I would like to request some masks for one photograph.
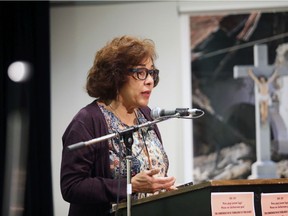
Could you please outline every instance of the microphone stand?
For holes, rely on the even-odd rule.
[[[122,138],[126,147],[126,157],[127,179],[127,216],[131,216],[131,200],[132,194],[131,173],[131,168],[132,150],[132,146],[134,141],[133,138],[133,133],[137,131],[141,128],[144,127],[148,127],[148,128],[160,122],[173,118],[191,119],[193,118],[190,113],[186,109],[180,110],[178,109],[177,113],[170,115],[159,117],[152,121],[148,121],[142,124],[133,126],[130,127],[121,131],[117,131],[114,133],[110,134],[97,138],[92,139],[88,141],[78,142],[80,143],[73,144],[67,147],[69,150],[73,150],[87,146],[116,137],[118,137]],[[204,113],[202,110],[202,112],[198,117],[202,116]]]
[[[87,146],[103,141],[117,137],[123,138],[125,146],[126,146],[126,157],[127,179],[127,216],[131,216],[131,200],[132,194],[131,173],[131,168],[132,150],[132,146],[134,141],[133,138],[133,133],[139,130],[140,128],[145,127],[150,127],[153,125],[168,119],[178,117],[180,115],[177,114],[173,115],[159,118],[152,121],[149,121],[142,124],[133,126],[121,131],[120,131],[110,134],[97,138],[87,141],[81,142],[74,144],[71,145],[67,147],[69,150],[73,150]]]
[[[87,146],[98,143],[99,142],[114,138],[115,137],[120,137],[127,133],[132,132],[132,133],[138,130],[143,127],[150,127],[153,125],[168,119],[177,117],[178,116],[177,114],[175,115],[163,117],[158,118],[152,121],[148,121],[142,124],[133,126],[130,127],[121,131],[119,131],[100,137],[92,139],[88,141],[84,141],[77,143],[71,145],[67,147],[70,150],[74,150]]]
[[[133,138],[133,134],[134,130],[131,131],[127,132],[126,132],[122,134],[123,139],[126,147],[126,159],[127,177],[127,216],[131,216],[131,203],[132,193],[131,174],[131,169],[132,151],[132,146],[134,141]]]

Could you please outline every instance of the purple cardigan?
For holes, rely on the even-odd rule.
[[[109,215],[109,211],[111,207],[111,203],[117,201],[117,193],[119,196],[120,200],[126,198],[126,186],[127,182],[126,178],[120,179],[120,191],[118,191],[118,180],[111,178],[109,157],[108,140],[103,141],[95,144],[72,151],[67,150],[67,146],[83,141],[87,141],[97,137],[100,137],[108,134],[108,128],[104,116],[101,111],[95,100],[79,111],[68,126],[62,138],[63,145],[61,169],[61,191],[64,200],[70,203],[69,216],[96,216]],[[150,116],[150,108],[148,107],[139,109],[150,122],[152,120]],[[162,142],[160,134],[156,124],[154,125],[154,129],[160,141]]]

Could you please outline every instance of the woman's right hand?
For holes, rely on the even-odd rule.
[[[153,193],[162,190],[171,190],[176,180],[175,177],[162,177],[156,176],[159,172],[161,170],[157,169],[153,169],[151,170],[146,170],[139,173],[134,176],[131,180],[132,188],[132,192],[135,193],[140,193],[138,192],[147,193]]]

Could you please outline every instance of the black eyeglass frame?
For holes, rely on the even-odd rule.
[[[159,72],[161,72],[157,69],[153,69],[149,70],[146,68],[131,68],[127,70],[129,71],[128,72],[135,74],[136,74],[136,77],[133,78],[136,78],[137,76],[137,79],[142,80],[146,80],[148,76],[148,74],[151,75],[154,81],[154,82],[158,82],[159,78]],[[143,78],[139,77],[139,74],[143,72],[144,69],[145,73],[145,78]]]

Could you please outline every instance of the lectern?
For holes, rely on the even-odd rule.
[[[149,197],[133,201],[132,203],[131,214],[133,216],[173,216],[177,215],[178,216],[182,215],[189,216],[211,216],[211,193],[218,192],[254,192],[254,198],[255,216],[261,216],[261,193],[279,193],[288,192],[288,179],[252,179],[250,180],[214,180],[194,185],[183,187],[175,191],[171,191],[165,192]],[[127,216],[126,203],[120,203],[114,210],[114,215],[117,207],[117,216]]]

